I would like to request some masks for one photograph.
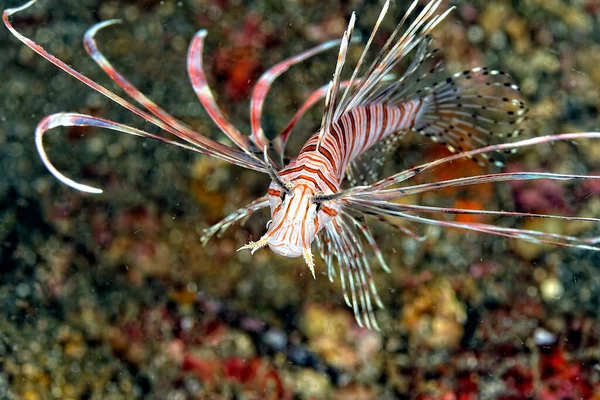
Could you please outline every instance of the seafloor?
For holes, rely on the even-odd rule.
[[[375,272],[385,309],[377,312],[382,333],[359,329],[344,302],[338,283],[329,283],[320,260],[315,281],[301,260],[285,259],[264,249],[253,255],[235,249],[262,234],[268,215],[260,213],[202,247],[199,240],[204,228],[266,191],[267,176],[152,141],[91,129],[66,129],[50,132],[47,142],[50,158],[68,175],[104,187],[104,195],[86,195],[62,185],[45,170],[34,148],[33,133],[38,120],[53,112],[76,111],[156,130],[49,64],[1,29],[0,63],[0,399],[280,399],[397,399],[600,399],[600,256],[592,251],[556,248],[449,230],[421,229],[428,239],[421,243],[377,223],[371,223],[393,273]],[[366,37],[382,5],[358,1],[260,1],[44,0],[12,19],[17,28],[62,59],[110,88],[118,89],[86,55],[80,43],[86,28],[101,20],[121,18],[125,23],[98,34],[99,46],[121,71],[158,103],[204,135],[222,138],[196,99],[185,72],[186,46],[196,30],[207,28],[206,73],[222,108],[243,132],[248,132],[249,95],[253,83],[267,67],[319,42],[340,36],[352,10],[358,11],[358,30]],[[450,1],[458,7],[435,33],[451,71],[484,64],[510,72],[521,86],[530,109],[527,136],[600,128],[600,4],[595,0]],[[414,200],[422,203],[599,217],[600,187],[595,183],[503,184],[437,192]],[[310,91],[331,79],[336,55],[330,52],[294,68],[277,81],[267,101],[264,126],[269,135],[282,128]],[[526,149],[510,158],[507,169],[595,174],[600,172],[600,142],[583,141]],[[387,167],[397,169],[446,154],[442,148],[415,137],[404,142]],[[562,221],[485,221],[584,236],[600,236],[599,226]],[[428,176],[432,180],[485,172],[470,162],[457,162]],[[296,136],[305,138],[318,127],[320,106],[297,127]],[[397,0],[381,30],[390,33],[409,3]],[[19,5],[20,1],[9,0],[2,7]]]

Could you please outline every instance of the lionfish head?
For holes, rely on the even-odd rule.
[[[315,188],[305,183],[289,184],[291,183],[271,182],[268,192],[271,214],[271,219],[267,224],[267,232],[259,241],[250,243],[239,249],[250,249],[254,252],[260,248],[268,245],[273,252],[286,257],[293,258],[303,256],[314,277],[314,264],[311,249],[311,245],[316,236],[339,212],[339,206],[332,204],[325,205],[324,202],[315,201]]]

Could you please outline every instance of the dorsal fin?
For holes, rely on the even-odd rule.
[[[348,27],[344,33],[339,52],[336,66],[332,81],[330,83],[326,99],[322,124],[320,134],[317,143],[317,149],[318,149],[324,135],[329,129],[333,121],[335,108],[337,103],[337,98],[341,80],[341,75],[345,62],[349,43],[353,32],[356,19],[355,13],[352,13]]]

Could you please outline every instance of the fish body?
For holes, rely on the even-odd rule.
[[[310,247],[316,235],[339,214],[343,206],[342,201],[332,201],[325,205],[311,200],[316,195],[332,195],[338,193],[345,178],[348,165],[358,157],[372,148],[375,144],[385,140],[391,135],[412,128],[417,121],[423,100],[413,100],[399,105],[371,104],[354,108],[342,115],[329,129],[330,134],[325,136],[319,146],[320,132],[315,133],[301,149],[297,158],[291,160],[289,164],[277,173],[292,190],[288,191],[280,189],[276,184],[272,184],[268,192],[272,221],[265,237],[269,246],[275,253],[289,257],[297,257],[303,255],[303,250]]]

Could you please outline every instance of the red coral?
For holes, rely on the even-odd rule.
[[[221,367],[219,360],[211,360],[203,359],[199,357],[189,354],[185,354],[183,360],[181,364],[181,369],[185,372],[191,372],[195,374],[202,382],[213,382],[217,376],[217,374]]]
[[[531,398],[534,392],[533,376],[530,370],[519,364],[517,364],[502,375],[502,378],[507,388],[506,394],[500,397],[501,399],[506,400],[529,398]]]
[[[581,399],[587,399],[592,397],[594,390],[588,379],[588,375],[577,361],[569,362],[561,345],[557,343],[551,346],[543,346],[539,349],[541,350],[539,370],[542,382],[538,395],[541,400],[554,400],[574,398]]]
[[[477,398],[479,392],[478,389],[478,378],[477,374],[470,371],[466,371],[458,374],[458,379],[456,400],[469,400]]]
[[[266,399],[286,399],[290,398],[290,391],[284,387],[283,381],[276,370],[267,365],[259,358],[254,358],[246,360],[235,357],[230,358],[226,360],[214,359],[205,359],[189,354],[185,354],[182,361],[181,366],[182,371],[194,373],[201,381],[211,383],[215,382],[218,376],[223,376],[227,381],[241,384],[245,389],[259,393]]]
[[[223,368],[225,377],[238,382],[242,383],[246,383],[255,378],[257,374],[257,371],[260,365],[260,359],[253,359],[249,361],[245,360],[235,357],[234,357],[224,362]]]
[[[228,33],[227,40],[229,46],[220,48],[215,52],[214,59],[217,74],[226,80],[225,88],[225,92],[229,99],[236,101],[244,100],[248,97],[254,81],[261,67],[260,59],[258,54],[258,50],[264,48],[270,40],[271,35],[266,30],[262,21],[258,15],[249,13],[246,17],[241,27]]]

